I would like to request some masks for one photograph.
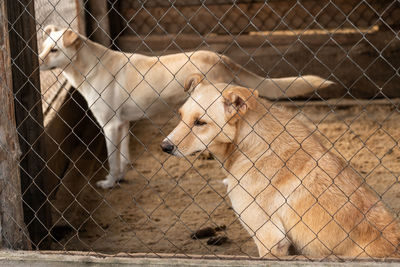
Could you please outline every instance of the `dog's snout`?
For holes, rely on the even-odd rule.
[[[170,141],[166,140],[161,143],[161,149],[165,152],[170,154],[174,151],[175,147]]]

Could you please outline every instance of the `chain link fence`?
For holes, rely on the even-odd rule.
[[[35,16],[37,32],[38,46],[40,50],[45,36],[42,34],[44,25],[55,24],[62,26],[71,28],[78,32],[84,33],[84,22],[81,21],[80,10],[81,4],[77,1],[46,1],[35,1]],[[67,81],[60,72],[55,71],[51,72],[40,72],[41,77],[40,77],[43,99],[44,97],[43,106],[43,110],[45,117],[44,125],[46,125],[54,117],[56,109],[58,111],[60,103],[54,102],[57,98],[62,99],[65,97],[58,97],[60,94],[65,95],[68,88]]]
[[[303,1],[299,2],[293,1],[239,1],[232,5],[232,1],[214,1],[202,6],[200,1],[174,1],[172,9],[170,3],[162,1],[125,1],[120,3],[121,15],[129,26],[124,33],[145,35],[150,34],[166,34],[187,33],[192,34],[198,31],[201,35],[214,34],[244,34],[252,32],[309,29],[320,29],[324,30],[346,28],[364,28],[376,24],[382,24],[380,18],[390,25],[396,24],[395,19],[397,12],[390,1]],[[188,21],[191,26],[185,26]]]
[[[34,18],[38,44],[36,54],[42,69],[40,76],[41,120],[32,108],[25,108],[29,118],[35,120],[42,132],[28,144],[30,153],[36,153],[40,137],[43,151],[35,154],[43,165],[35,174],[22,170],[31,179],[28,188],[37,187],[42,200],[33,206],[24,198],[24,203],[41,226],[41,237],[33,238],[27,234],[33,247],[66,252],[83,251],[99,255],[123,253],[129,255],[227,258],[240,256],[246,258],[327,260],[397,258],[400,235],[397,219],[400,208],[400,146],[399,81],[400,49],[398,17],[400,10],[400,1],[313,1],[309,0],[239,1],[218,0],[208,1],[118,1],[112,0],[96,1],[36,0],[30,3],[18,0],[21,6],[34,4],[36,12],[23,15]],[[17,32],[16,21],[8,21],[8,33]],[[25,133],[19,132],[20,139],[29,140]],[[31,222],[25,216],[25,223],[30,231]],[[21,88],[13,88],[16,99]],[[12,58],[11,65],[18,68],[16,61]],[[15,109],[22,109],[25,104],[21,103]]]

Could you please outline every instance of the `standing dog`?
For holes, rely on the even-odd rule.
[[[289,246],[293,245],[297,252],[310,256],[319,257],[333,254],[343,256],[360,257],[364,256],[377,257],[396,256],[400,238],[400,229],[398,223],[379,198],[372,192],[355,171],[323,146],[316,135],[292,114],[282,108],[274,107],[267,103],[261,103],[256,90],[224,84],[209,84],[199,74],[188,77],[186,90],[194,90],[189,98],[179,110],[182,120],[161,144],[163,151],[176,156],[184,157],[208,149],[222,165],[228,176],[224,181],[235,212],[256,243],[260,256],[278,256],[287,255]]]
[[[104,131],[107,147],[110,171],[105,180],[100,181],[96,184],[103,188],[111,188],[118,180],[123,178],[129,162],[128,134],[130,121],[138,120],[144,117],[150,117],[183,102],[187,96],[182,89],[185,78],[191,73],[205,73],[208,80],[214,82],[231,82],[259,89],[261,95],[273,99],[309,93],[316,89],[328,86],[330,82],[315,76],[294,77],[275,79],[264,79],[242,68],[228,58],[209,51],[201,51],[176,54],[158,57],[150,57],[138,54],[131,54],[114,51],[91,41],[69,29],[49,25],[44,30],[47,37],[43,44],[42,52],[39,56],[41,70],[61,68],[65,77],[85,98],[91,111]]]

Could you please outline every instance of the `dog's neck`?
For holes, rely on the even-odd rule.
[[[96,68],[101,65],[100,61],[112,51],[101,45],[91,41],[89,39],[85,39],[74,57],[71,61],[63,70],[63,74],[67,79],[75,88],[79,88],[83,83],[89,79],[91,75],[96,73]]]
[[[216,160],[221,163],[222,166],[228,171],[231,163],[229,162],[231,159],[232,154],[236,151],[237,147],[233,142],[231,143],[215,143],[209,146],[209,150],[213,155]]]
[[[210,147],[209,148],[210,152],[214,155],[217,160],[222,163],[223,167],[229,172],[236,161],[242,159],[249,160],[254,163],[269,149],[268,140],[274,140],[274,137],[279,135],[279,130],[272,127],[268,127],[271,123],[269,118],[261,120],[260,118],[264,117],[266,110],[263,106],[258,105],[257,111],[251,111],[236,123],[236,134],[231,143],[217,143]],[[261,137],[264,142],[260,144],[260,137]]]
[[[230,170],[232,165],[239,157],[243,156],[243,151],[245,153],[249,150],[254,150],[253,146],[248,144],[252,142],[246,142],[246,141],[253,131],[253,126],[257,121],[255,116],[244,116],[241,120],[237,121],[235,125],[236,129],[234,138],[228,143],[215,143],[211,146],[209,148],[210,151],[215,157],[223,166],[226,170]],[[253,145],[257,148],[257,143]]]

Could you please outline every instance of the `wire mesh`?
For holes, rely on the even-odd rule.
[[[318,29],[326,29],[349,28],[350,24],[358,28],[368,27],[376,22],[379,18],[379,13],[388,8],[383,18],[390,26],[396,23],[393,19],[396,12],[394,8],[390,8],[390,1],[370,1],[363,3],[363,1],[292,1],[237,1],[232,6],[232,1],[214,1],[207,3],[207,7],[202,6],[200,1],[175,1],[172,9],[170,3],[162,1],[124,1],[120,3],[120,11],[129,27],[125,30],[129,33],[144,35],[149,34],[164,34],[163,29],[171,34],[178,33],[189,18],[191,27],[187,27],[181,32],[191,34],[194,30],[203,35],[210,34],[224,34],[229,33],[234,34],[276,30],[288,30],[288,26],[293,29],[313,28]]]
[[[56,24],[65,27],[69,27],[81,33],[84,33],[80,13],[80,6],[79,1],[64,1],[39,0],[35,1],[35,19],[37,23],[37,36],[39,49],[41,49],[45,37],[43,34],[43,27],[49,24]],[[68,87],[67,82],[62,73],[55,70],[52,72],[41,72],[41,81],[42,93],[44,100],[42,103],[43,105],[44,114],[46,114],[44,123],[45,125],[55,116],[55,110],[58,110],[61,103],[52,102],[58,98],[63,99]]]
[[[41,88],[47,146],[46,168],[49,173],[44,191],[51,209],[52,227],[48,229],[52,249],[69,252],[79,250],[97,253],[141,253],[163,257],[165,253],[187,257],[210,255],[219,258],[227,255],[254,258],[327,260],[396,257],[400,231],[397,221],[399,209],[399,97],[399,48],[398,25],[399,1],[224,1],[100,1],[95,3],[103,8],[93,12],[93,1],[34,0],[41,65],[51,70],[41,71]],[[184,92],[188,79],[196,72],[202,79],[192,81],[198,86],[191,92]],[[94,31],[100,31],[108,40],[105,47],[90,40],[98,38]],[[232,89],[238,86],[250,87],[252,93],[245,97]],[[216,148],[221,144],[230,149],[220,155]],[[226,119],[228,110],[234,115],[235,124]],[[267,99],[255,98],[254,88]],[[290,81],[270,78],[294,76]],[[161,152],[160,145],[164,139],[162,150],[181,158]],[[51,23],[61,28],[46,28]],[[77,91],[70,90],[67,80]],[[200,155],[197,150],[209,152]]]

